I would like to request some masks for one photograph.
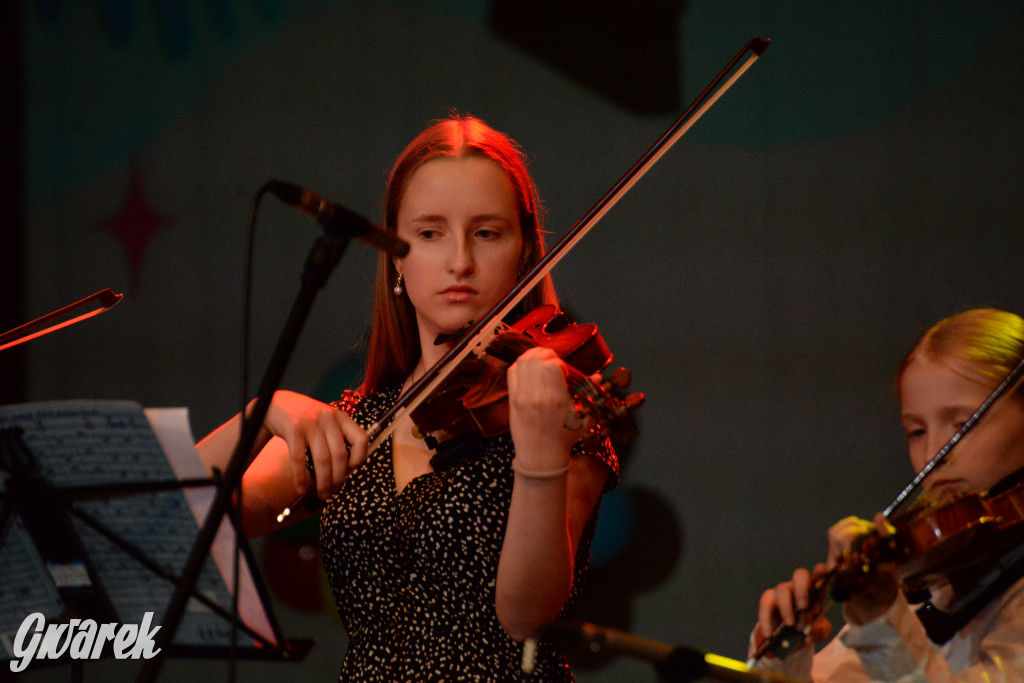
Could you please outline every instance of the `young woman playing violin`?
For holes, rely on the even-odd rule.
[[[1015,563],[1002,565],[993,557],[979,564],[989,569],[932,575],[929,583],[930,609],[952,624],[941,645],[935,644],[905,594],[896,562],[881,562],[843,603],[844,628],[816,655],[806,642],[782,662],[767,654],[761,664],[790,676],[821,681],[1024,681],[1024,566],[1019,558],[1024,536],[1018,532],[1010,546]],[[941,321],[923,335],[900,366],[896,377],[901,407],[900,419],[907,436],[911,465],[920,472],[1024,357],[1024,320],[1012,313],[978,308]],[[982,492],[990,498],[1019,490],[1014,487],[1024,481],[1024,391],[1018,388],[1001,397],[949,453],[947,461],[927,476],[923,495],[938,501],[965,501]],[[827,561],[811,570],[797,569],[790,580],[764,592],[760,601],[758,622],[751,639],[752,652],[783,623],[792,626],[814,614],[820,580],[847,559],[854,543],[874,531],[880,538],[893,538],[894,529],[880,513],[872,523],[849,516],[829,529]],[[811,618],[808,641],[821,642],[831,633],[825,618]],[[973,599],[980,587],[965,579],[998,576],[981,599]],[[984,556],[985,545],[964,552]]]
[[[410,386],[444,355],[451,344],[434,342],[440,335],[455,335],[471,321],[479,321],[544,254],[541,212],[535,187],[516,143],[473,117],[453,117],[430,126],[410,143],[392,168],[385,195],[384,226],[412,245],[405,258],[380,257],[365,379],[359,390],[347,392],[332,406],[284,390],[275,394],[258,446],[263,447],[243,476],[243,517],[247,534],[258,535],[277,528],[276,515],[313,483],[306,467],[307,448],[314,466],[316,491],[325,504],[320,521],[321,557],[350,641],[339,679],[343,681],[406,681],[519,680],[523,642],[544,624],[567,616],[574,606],[585,569],[601,494],[618,480],[618,462],[608,442],[588,451],[581,442],[585,426],[565,426],[573,407],[562,362],[550,349],[534,348],[521,355],[508,370],[509,434],[467,441],[468,456],[441,465],[407,418],[377,450],[368,454],[365,432]],[[205,438],[198,448],[209,466],[224,466],[238,437],[237,419]],[[573,680],[565,659],[551,643],[540,642],[535,671],[538,681]],[[524,299],[520,314],[556,299],[547,279]],[[290,522],[309,515],[297,510]]]

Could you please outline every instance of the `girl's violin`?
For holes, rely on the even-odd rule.
[[[474,432],[488,438],[507,432],[509,428],[507,369],[523,352],[534,347],[551,348],[568,366],[567,384],[578,409],[573,419],[591,418],[594,424],[587,437],[607,436],[620,443],[629,442],[638,432],[631,413],[644,402],[644,395],[636,392],[619,399],[614,390],[627,387],[631,378],[625,369],[615,370],[607,380],[596,380],[594,376],[609,365],[612,355],[595,325],[570,323],[565,313],[548,304],[535,308],[518,321],[500,332],[479,352],[466,358],[449,375],[445,382],[409,414],[420,434],[441,434],[446,438]]]
[[[926,595],[929,585],[963,576],[976,568],[1001,557],[1024,541],[1024,484],[1019,483],[998,495],[970,493],[958,496],[950,500],[913,509],[893,522],[895,534],[885,537],[873,532],[860,540],[847,554],[836,568],[832,594],[836,600],[845,600],[866,582],[879,563],[894,562],[903,592],[913,602],[915,596]]]

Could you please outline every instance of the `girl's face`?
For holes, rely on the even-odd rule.
[[[996,385],[995,381],[984,383],[973,375],[961,374],[948,365],[919,354],[906,367],[900,380],[901,421],[908,440],[911,463],[916,471],[920,471],[987,398]],[[1019,395],[1013,394],[999,399],[946,457],[946,464],[937,468],[925,481],[926,489],[943,488],[954,494],[986,491],[1007,475],[1024,466],[1024,403]]]
[[[395,267],[404,279],[404,287],[415,309],[422,349],[429,348],[438,334],[452,334],[470,322],[479,321],[518,281],[523,243],[516,194],[510,180],[498,163],[483,157],[434,158],[416,170],[407,181],[398,211],[396,226],[398,236],[410,243],[409,255],[395,261]]]

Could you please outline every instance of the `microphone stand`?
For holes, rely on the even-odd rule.
[[[708,679],[733,683],[798,683],[793,679],[765,670],[748,670],[745,663],[699,649],[657,641],[623,631],[586,622],[573,623],[552,623],[541,629],[540,637],[568,644],[586,647],[595,652],[605,651],[646,661],[652,665],[662,683],[689,683],[696,680]],[[523,674],[532,675],[532,662],[524,662]]]
[[[334,225],[331,234],[318,237],[305,263],[299,291],[260,386],[253,409],[248,416],[244,416],[240,438],[226,469],[222,474],[218,491],[200,531],[194,543],[187,563],[161,623],[162,627],[156,640],[157,654],[145,664],[138,680],[146,682],[155,681],[186,608],[187,603],[196,584],[222,519],[229,509],[233,492],[240,486],[241,480],[273,396],[280,383],[316,294],[325,284],[331,272],[340,260],[350,238],[365,228],[354,223],[350,226]]]

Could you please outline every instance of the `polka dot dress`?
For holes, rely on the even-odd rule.
[[[456,465],[415,478],[396,495],[389,438],[348,479],[342,491],[328,502],[321,516],[320,541],[323,564],[350,642],[338,680],[390,683],[439,681],[521,681],[522,646],[505,634],[498,621],[494,605],[496,575],[513,483],[510,463],[514,453],[510,436],[486,440],[482,452]],[[366,397],[348,391],[336,405],[350,414],[366,428],[396,402],[401,388],[397,387]],[[533,681],[573,681],[566,659],[550,643],[540,642]],[[578,549],[573,590],[559,617],[566,619],[574,607],[585,570],[598,509],[594,510]],[[611,467],[609,488],[618,478],[618,462],[608,446],[595,454]]]

